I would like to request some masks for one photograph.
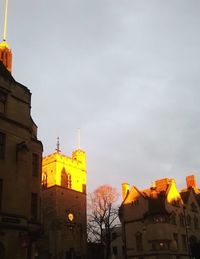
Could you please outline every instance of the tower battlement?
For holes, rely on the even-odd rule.
[[[60,152],[55,152],[43,158],[42,167],[42,182],[43,188],[48,188],[55,185],[61,186],[65,188],[70,189],[81,192],[85,192],[86,188],[86,155],[84,151],[79,149],[72,152],[72,157],[70,157],[65,155]]]

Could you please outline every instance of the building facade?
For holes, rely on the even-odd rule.
[[[123,200],[119,212],[123,230],[123,236],[126,258],[151,259],[173,259],[177,258],[181,259],[192,258],[192,254],[199,249],[200,233],[200,213],[199,198],[200,192],[196,184],[194,175],[186,177],[187,187],[179,193],[174,179],[170,179],[166,178],[155,181],[150,188],[143,190],[139,190],[134,186],[130,189],[129,185],[125,183],[122,186],[122,194]]]
[[[85,152],[80,149],[74,151],[71,157],[66,156],[60,152],[58,144],[57,146],[56,152],[43,158],[42,175],[42,189],[43,187],[42,196],[43,217],[44,229],[44,237],[41,246],[41,258],[46,259],[46,258],[61,259],[86,259],[86,159]]]
[[[40,210],[41,172],[42,144],[37,138],[37,127],[31,117],[31,94],[28,88],[15,81],[11,74],[12,60],[12,53],[5,41],[0,44],[0,259],[33,259],[37,254],[37,241],[41,232],[41,217]]]

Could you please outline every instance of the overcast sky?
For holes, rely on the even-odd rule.
[[[9,11],[7,40],[13,52],[13,75],[15,79],[29,88],[32,93],[32,115],[38,127],[38,137],[44,144],[44,156],[55,151],[56,137],[60,137],[61,149],[64,154],[71,156],[71,151],[77,147],[77,129],[81,128],[81,147],[87,152],[88,190],[92,191],[98,186],[106,183],[114,186],[121,190],[121,182],[127,182],[140,188],[148,188],[155,179],[167,177],[175,178],[179,188],[183,188],[185,184],[185,176],[195,172],[199,186],[200,184],[200,63],[200,0],[56,0],[28,0],[15,1],[9,0]],[[3,26],[3,0],[1,0],[1,29]]]

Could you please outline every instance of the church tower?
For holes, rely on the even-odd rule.
[[[75,258],[86,259],[86,237],[87,239],[86,230],[86,154],[80,147],[80,137],[79,140],[78,148],[73,152],[71,157],[65,155],[61,152],[60,147],[59,138],[58,138],[55,152],[43,158],[42,167],[42,202],[45,238],[43,246],[43,251],[40,252],[44,258],[48,258],[48,253],[50,253],[54,259],[65,258],[70,259]]]
[[[61,153],[60,148],[59,137],[57,140],[57,144],[55,152],[47,156],[43,157],[42,168],[42,185],[44,189],[54,186],[58,186],[80,192],[85,193],[86,191],[86,156],[85,152],[78,147],[78,149],[72,152],[72,157],[67,156]]]
[[[8,43],[6,42],[7,30],[7,21],[8,5],[8,0],[5,0],[5,8],[4,23],[4,27],[3,40],[0,44],[0,61],[2,61],[4,65],[11,74],[12,71],[12,52],[10,48],[9,47]]]

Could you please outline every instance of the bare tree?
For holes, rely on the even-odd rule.
[[[88,195],[88,241],[93,242],[100,243],[105,249],[105,258],[107,259],[109,258],[112,239],[112,231],[118,222],[118,207],[116,206],[116,202],[118,198],[118,194],[117,189],[109,185],[102,185],[93,192]]]

